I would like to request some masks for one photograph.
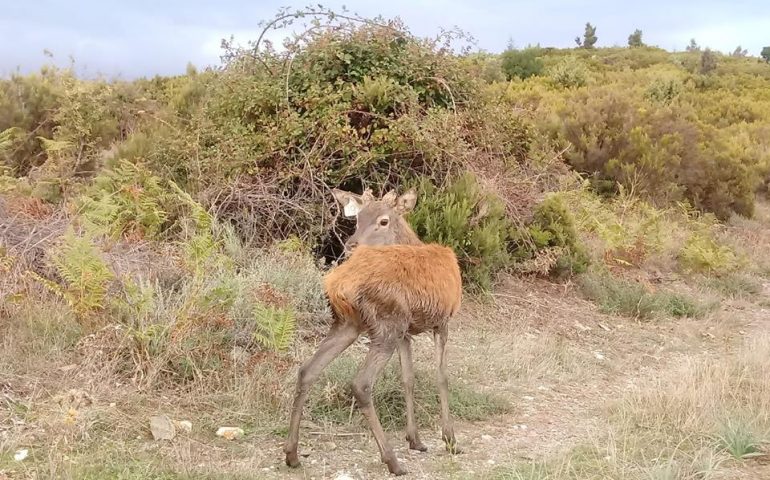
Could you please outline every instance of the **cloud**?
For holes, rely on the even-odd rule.
[[[0,74],[6,74],[18,67],[25,72],[36,70],[49,61],[42,53],[45,48],[53,51],[59,64],[66,63],[69,55],[73,56],[83,72],[128,76],[183,73],[188,60],[199,66],[219,64],[221,39],[234,35],[237,43],[245,44],[260,33],[259,20],[272,18],[279,6],[276,1],[221,0],[217,3],[200,0],[138,0],[120,3],[91,0],[80,0],[77,5],[51,0],[39,0],[34,10],[15,1],[5,7],[0,22]],[[625,45],[628,34],[637,28],[643,29],[646,43],[682,50],[693,36],[702,45],[730,52],[738,43],[756,55],[768,41],[766,32],[770,17],[755,14],[765,3],[758,0],[729,5],[711,0],[705,0],[696,5],[674,0],[653,0],[628,4],[609,0],[586,2],[558,0],[543,0],[539,2],[478,0],[390,0],[386,2],[362,2],[350,9],[367,17],[382,14],[385,18],[401,17],[414,33],[421,36],[434,36],[442,28],[457,26],[476,37],[479,47],[491,51],[503,50],[511,37],[519,47],[532,43],[569,48],[587,20],[597,25],[598,46]],[[268,34],[277,46],[289,31],[279,31]],[[344,1],[334,0],[323,4],[339,12]]]

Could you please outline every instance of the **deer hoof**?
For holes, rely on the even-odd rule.
[[[390,473],[396,476],[400,476],[404,475],[408,473],[406,469],[402,467],[398,461],[394,459],[394,460],[386,462]]]
[[[409,449],[421,452],[425,452],[428,451],[428,447],[423,444],[420,440],[409,440]]]
[[[288,452],[290,453],[286,453],[286,457],[285,461],[286,465],[292,468],[296,468],[300,466],[300,462],[298,456],[296,452]]]

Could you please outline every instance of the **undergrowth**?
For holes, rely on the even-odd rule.
[[[327,421],[340,424],[347,424],[353,421],[360,421],[355,404],[355,398],[352,393],[351,385],[359,366],[359,362],[348,356],[343,356],[333,362],[324,372],[314,388],[309,401],[309,410],[311,418],[318,422]],[[405,404],[400,367],[394,358],[387,366],[375,384],[372,396],[377,413],[384,428],[390,430],[403,428],[405,424]],[[478,390],[455,379],[450,384],[449,408],[454,417],[469,421],[483,420],[509,411],[510,407],[508,401],[494,394]],[[437,425],[440,418],[440,412],[434,372],[418,369],[415,373],[415,413],[417,423],[421,426]]]
[[[665,290],[657,291],[638,282],[613,277],[610,273],[602,272],[592,272],[582,276],[578,280],[582,293],[591,300],[597,303],[603,313],[616,314],[641,319],[649,319],[664,315],[676,317],[700,317],[708,311],[708,307],[701,302],[689,296]]]

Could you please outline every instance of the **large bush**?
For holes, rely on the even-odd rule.
[[[599,187],[613,192],[615,184],[622,184],[629,190],[660,203],[687,200],[697,207],[713,212],[724,219],[734,212],[745,215],[752,215],[754,185],[748,172],[746,152],[731,148],[731,139],[692,118],[685,109],[673,105],[647,109],[639,109],[627,94],[617,89],[605,87],[575,93],[570,102],[564,104],[560,114],[562,121],[558,134],[572,146],[566,154],[567,161],[579,171],[592,175]]]
[[[501,54],[502,64],[502,68],[506,76],[509,80],[514,78],[525,79],[542,73],[543,69],[543,63],[540,57],[541,53],[540,47],[529,47],[522,50],[509,48]]]

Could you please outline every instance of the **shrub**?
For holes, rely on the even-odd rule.
[[[713,274],[719,274],[728,273],[734,270],[740,265],[738,256],[732,249],[724,245],[720,245],[712,238],[708,235],[696,232],[690,236],[686,243],[680,252],[679,257],[680,264],[686,269],[690,271]]]
[[[578,88],[587,85],[590,74],[586,65],[575,56],[566,56],[548,70],[548,77],[557,85],[566,88]]]
[[[710,276],[706,278],[705,283],[706,286],[721,293],[729,297],[743,297],[741,296],[752,297],[761,294],[762,290],[762,285],[760,281],[753,277],[746,274],[733,273],[722,276]]]
[[[526,226],[525,230],[517,229],[511,231],[513,254],[520,262],[538,263],[532,261],[543,257],[542,251],[554,251],[555,254],[547,266],[547,272],[560,277],[584,272],[590,261],[586,251],[579,241],[572,214],[568,211],[560,197],[556,195],[551,195],[535,207],[532,221]]]
[[[526,79],[532,76],[540,75],[543,70],[543,61],[540,59],[541,51],[540,47],[529,47],[521,50],[509,48],[501,54],[502,65],[502,69],[508,80],[516,78],[522,79]]]
[[[560,111],[561,125],[557,126],[559,136],[572,146],[565,155],[567,160],[575,169],[592,177],[595,185],[606,193],[617,193],[616,185],[622,185],[629,191],[643,196],[658,204],[665,204],[686,199],[698,208],[713,212],[721,219],[726,219],[733,212],[749,216],[753,213],[753,192],[756,187],[747,164],[755,164],[750,150],[739,146],[738,142],[721,131],[688,119],[682,107],[671,105],[650,110],[636,108],[631,99],[617,89],[603,87],[577,92]]]
[[[410,215],[409,220],[415,231],[423,241],[440,243],[453,248],[458,258],[464,278],[471,289],[485,290],[490,288],[494,274],[508,264],[507,240],[511,225],[505,214],[505,209],[501,200],[490,193],[483,191],[475,176],[471,174],[465,174],[443,189],[439,189],[426,179],[420,181],[418,190],[421,194],[421,200]]]
[[[653,101],[667,105],[672,103],[678,99],[684,88],[681,80],[676,77],[670,77],[666,78],[657,78],[650,84],[645,93],[645,97]]]

